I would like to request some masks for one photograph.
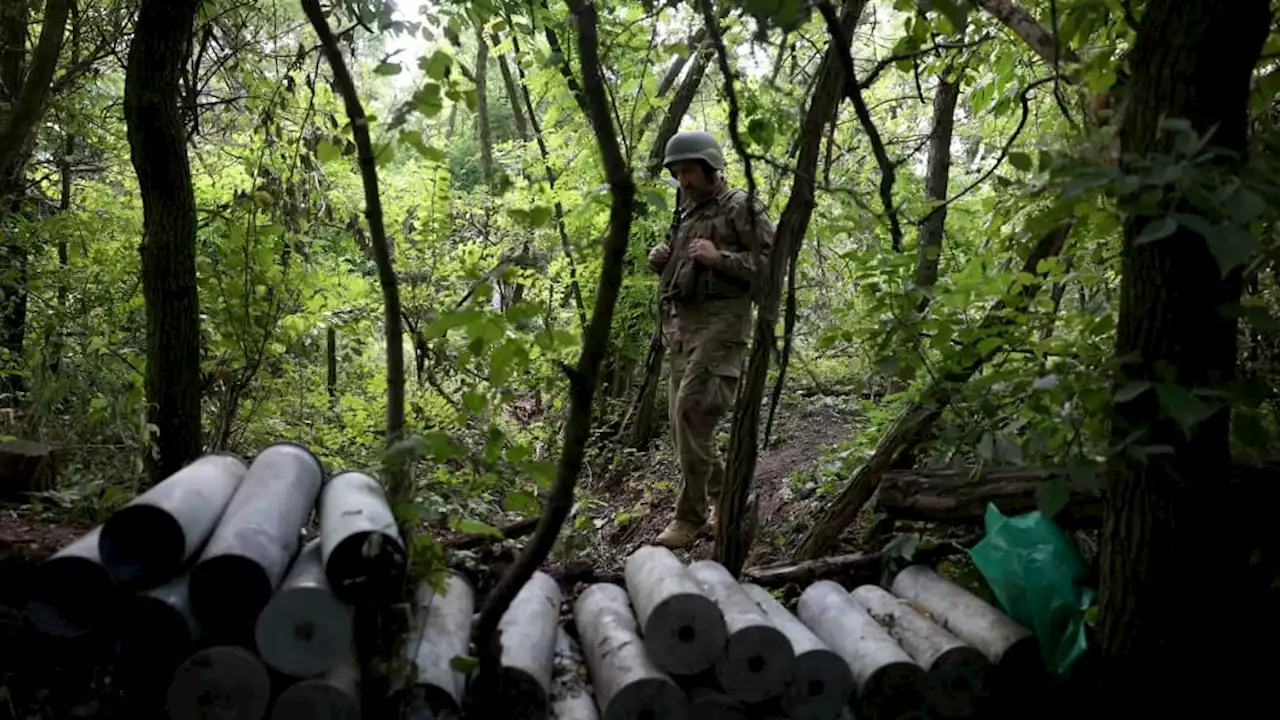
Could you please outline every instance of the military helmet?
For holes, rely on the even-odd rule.
[[[672,164],[680,161],[697,160],[705,162],[717,171],[723,171],[726,167],[724,156],[720,145],[712,135],[704,131],[685,131],[674,134],[666,144],[663,165],[669,169]]]

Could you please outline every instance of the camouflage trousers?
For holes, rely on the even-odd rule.
[[[734,403],[738,382],[737,373],[728,369],[734,366],[717,352],[709,359],[706,353],[691,353],[673,346],[670,357],[669,422],[683,478],[683,486],[677,503],[675,519],[701,526],[708,521],[708,500],[717,503],[726,468],[715,443],[715,430],[719,421]]]

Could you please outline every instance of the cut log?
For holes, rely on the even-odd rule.
[[[671,550],[659,546],[643,546],[628,556],[624,571],[627,590],[643,631],[644,644],[650,658],[664,672],[681,675],[692,675],[711,668],[724,652],[727,640],[727,631],[723,615],[715,602],[704,593],[686,567]]]
[[[599,720],[599,711],[589,686],[589,676],[580,646],[572,639],[564,627],[560,626],[557,630],[552,686],[550,717],[554,720]]]
[[[1038,683],[1044,669],[1037,642],[1031,631],[967,590],[940,575],[931,568],[923,565],[913,565],[898,573],[891,586],[893,593],[923,610],[931,619],[963,641],[977,649],[996,667],[994,694],[1013,689],[1025,689]]]
[[[256,647],[264,662],[273,669],[288,676],[299,678],[310,678],[325,673],[345,660],[350,652],[353,635],[353,617],[350,609],[337,598],[331,590],[321,560],[322,539],[317,538],[308,543],[296,560],[279,588],[258,616],[255,626]]]
[[[260,720],[266,716],[270,700],[270,679],[265,666],[248,650],[235,646],[216,646],[194,653],[175,673],[167,694],[167,709],[172,720],[207,720],[211,718],[224,718],[228,720]]]
[[[144,584],[171,578],[185,562],[193,558],[209,538],[246,474],[244,460],[230,454],[213,454],[202,457],[153,487],[110,516],[104,524],[99,542],[99,550],[104,563],[122,580]]]
[[[501,653],[497,677],[478,676],[470,691],[477,715],[501,714],[513,718],[546,718],[548,711],[557,632],[562,597],[558,583],[546,574],[536,570],[518,593],[500,619],[498,628]]]
[[[627,592],[617,585],[601,583],[590,586],[582,592],[575,604],[574,617],[594,686],[596,699],[605,720],[640,720],[645,718],[683,720],[688,716],[688,702],[683,692],[651,659],[637,633],[638,626],[628,601]]]
[[[358,720],[362,717],[359,690],[359,665],[352,651],[340,662],[332,667],[321,677],[306,679],[294,684],[281,693],[274,705],[271,716],[272,720]]]
[[[190,588],[192,608],[201,625],[219,641],[242,643],[252,638],[256,618],[282,580],[298,549],[301,529],[313,510],[323,476],[322,465],[309,451],[298,445],[283,443],[267,447],[255,458],[192,572]]]
[[[334,476],[326,482],[320,496],[319,511],[324,567],[334,593],[346,602],[354,604],[384,604],[394,599],[405,575],[406,557],[405,548],[382,486],[376,479],[360,472],[345,472]]]
[[[943,717],[968,717],[974,715],[990,696],[989,676],[993,667],[984,655],[935,623],[905,601],[876,585],[864,585],[851,592],[853,599],[871,615],[928,674],[927,700],[934,714]]]
[[[878,552],[865,553],[860,552],[797,562],[783,562],[744,570],[743,579],[765,587],[781,587],[792,583],[806,585],[815,581],[843,574],[857,574],[878,575],[881,557]]]
[[[723,566],[716,561],[704,560],[692,563],[688,568],[689,572],[700,584],[704,592],[714,600],[721,610],[728,634],[725,652],[714,664],[716,675],[723,690],[733,699],[746,703],[760,703],[781,694],[793,670],[795,654],[790,642]]]
[[[871,616],[838,584],[828,581],[817,581],[801,595],[798,605],[798,616],[818,637],[843,657],[850,667],[857,690],[854,713],[861,720],[914,717],[923,712],[926,673]]]
[[[44,444],[25,440],[11,440],[0,444],[0,498],[20,498],[24,493],[48,491],[56,486],[57,476],[55,457],[52,448]]]
[[[83,637],[104,626],[116,608],[118,592],[113,575],[101,562],[98,550],[101,526],[85,534],[43,562],[37,570],[31,598],[27,606],[28,616],[33,626],[40,632],[53,637],[72,639]]]
[[[895,519],[918,520],[941,522],[982,522],[988,503],[993,503],[1006,515],[1026,513],[1037,509],[1037,491],[1052,482],[1062,481],[1068,493],[1068,502],[1054,518],[1055,522],[1069,528],[1097,528],[1101,522],[1101,493],[1072,480],[1066,470],[1013,468],[989,470],[976,474],[969,470],[890,471],[883,477],[877,496],[877,505]]]
[[[799,720],[835,720],[847,704],[854,690],[854,683],[850,667],[841,656],[833,651],[804,624],[790,612],[763,587],[753,584],[744,584],[743,589],[787,638],[792,646],[795,657],[791,676],[782,698],[782,705],[790,717]]]
[[[415,711],[414,716],[432,717],[460,713],[465,678],[453,665],[453,658],[468,655],[474,603],[474,591],[468,582],[459,575],[451,573],[444,579],[443,593],[436,593],[426,581],[418,586],[416,598],[415,634],[406,648],[415,666],[414,690],[411,694],[410,705]]]
[[[729,696],[713,688],[697,687],[688,692],[689,707],[688,716],[700,720],[746,720],[747,716],[742,705]]]

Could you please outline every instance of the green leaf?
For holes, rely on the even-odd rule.
[[[527,352],[522,342],[515,339],[508,339],[499,346],[493,353],[490,360],[490,367],[489,380],[492,385],[503,385],[511,376],[513,369],[513,365],[527,357]]]
[[[1113,397],[1113,403],[1120,404],[1130,402],[1148,390],[1154,387],[1153,383],[1145,381],[1135,381],[1126,384],[1117,391]]]
[[[1046,517],[1052,519],[1067,505],[1070,496],[1066,482],[1061,478],[1054,478],[1048,482],[1037,486],[1036,495],[1037,509]]]
[[[474,413],[480,413],[484,411],[488,405],[489,401],[487,393],[477,388],[472,388],[463,394],[463,403],[466,408]]]
[[[423,334],[426,340],[443,337],[449,330],[469,324],[484,316],[481,311],[470,309],[464,309],[449,313],[438,318],[428,325]]]
[[[443,81],[448,75],[453,63],[453,58],[447,53],[440,49],[436,49],[430,56],[420,60],[420,66],[427,76],[432,79],[438,81]]]
[[[1266,203],[1259,195],[1241,185],[1227,200],[1225,208],[1228,214],[1239,223],[1247,224],[1257,219],[1266,209]]]
[[[342,153],[341,149],[333,144],[327,139],[321,139],[317,145],[316,152],[317,157],[320,163],[326,163],[337,159],[341,157]]]
[[[1011,165],[1018,170],[1026,172],[1031,170],[1033,166],[1032,158],[1028,154],[1021,152],[1009,152],[1008,159]]]
[[[1172,384],[1162,384],[1157,387],[1157,392],[1162,406],[1169,415],[1189,437],[1197,426],[1217,410],[1215,406],[1202,400],[1185,387]]]
[[[970,4],[964,0],[929,0],[933,8],[944,15],[956,33],[962,33],[967,26]]]
[[[747,131],[750,140],[762,148],[767,149],[771,147],[773,143],[775,135],[775,127],[772,121],[765,118],[757,117],[752,119],[748,122]]]
[[[1134,242],[1139,245],[1147,244],[1167,237],[1171,235],[1177,230],[1178,224],[1174,217],[1167,216],[1148,222]]]
[[[455,529],[462,533],[484,535],[500,539],[504,537],[501,531],[497,528],[485,523],[476,520],[464,519],[459,519],[455,525]]]
[[[1212,235],[1208,237],[1209,248],[1219,266],[1221,274],[1224,278],[1236,268],[1246,263],[1257,252],[1261,245],[1260,239],[1247,229],[1230,224],[1217,227]]]
[[[541,506],[536,496],[526,491],[514,490],[506,493],[503,506],[505,511],[518,513],[530,516],[535,516],[541,513]]]
[[[390,163],[395,157],[395,145],[388,141],[376,150],[375,162],[378,167],[384,166]]]
[[[383,62],[374,68],[374,74],[381,76],[394,76],[400,74],[403,70],[402,66],[398,63],[388,62]]]
[[[466,675],[475,671],[479,666],[479,659],[468,655],[458,655],[450,659],[450,666],[453,671]]]

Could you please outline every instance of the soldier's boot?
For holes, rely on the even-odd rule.
[[[668,525],[656,539],[655,543],[673,550],[687,547],[693,543],[702,529],[694,524],[683,520],[675,520]]]

